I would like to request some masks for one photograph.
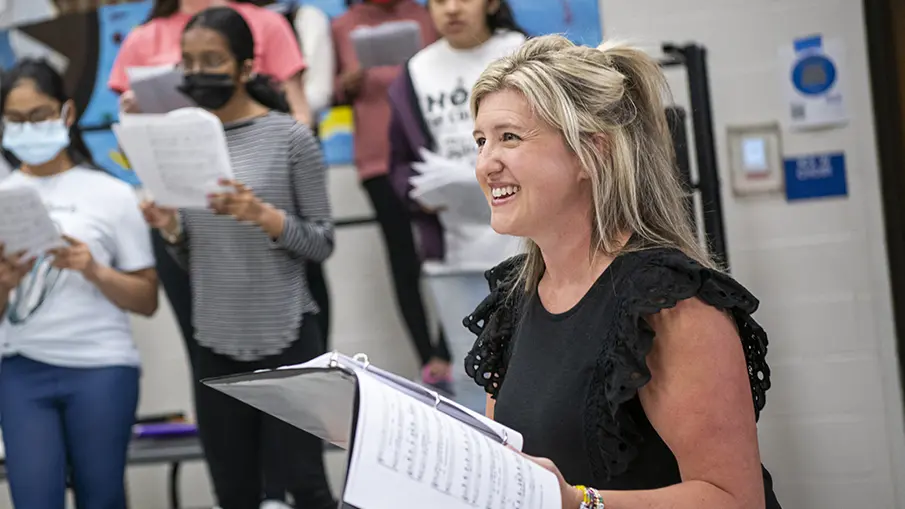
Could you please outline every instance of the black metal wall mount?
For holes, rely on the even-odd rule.
[[[728,270],[729,264],[725,231],[720,181],[714,132],[706,49],[699,45],[691,44],[680,46],[672,44],[663,44],[662,49],[666,57],[659,63],[665,68],[682,66],[686,68],[688,84],[695,155],[698,177],[696,181],[691,178],[689,146],[685,125],[686,114],[682,108],[673,106],[666,110],[672,132],[678,169],[682,179],[690,191],[699,193],[702,206],[701,214],[708,248],[712,257]],[[692,218],[696,218],[693,199],[689,199],[688,205]]]

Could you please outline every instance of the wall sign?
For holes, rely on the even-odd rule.
[[[848,195],[844,152],[808,155],[787,158],[784,161],[786,200],[791,201],[838,196],[844,196]]]
[[[794,40],[794,44],[780,49],[779,54],[785,105],[788,125],[792,128],[803,129],[839,126],[847,122],[848,118],[844,100],[842,80],[844,49],[840,40],[826,39],[819,35]]]

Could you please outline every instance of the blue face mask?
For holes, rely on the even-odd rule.
[[[70,145],[69,129],[62,118],[33,123],[6,122],[3,131],[2,146],[11,152],[18,159],[24,163],[31,166],[41,165],[50,161]]]

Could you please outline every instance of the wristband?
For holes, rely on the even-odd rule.
[[[601,495],[597,490],[584,486],[579,485],[575,487],[583,494],[583,499],[579,509],[606,509]]]

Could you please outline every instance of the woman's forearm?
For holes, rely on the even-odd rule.
[[[284,89],[286,100],[290,107],[292,115],[297,121],[313,128],[312,113],[307,98],[303,82],[303,76],[300,72],[299,74],[288,79],[284,84]]]
[[[158,286],[156,274],[152,268],[132,273],[124,273],[110,267],[97,265],[94,269],[85,272],[85,277],[97,287],[105,297],[121,309],[145,316],[151,316],[156,312],[158,305]]]
[[[688,481],[668,487],[654,490],[634,491],[601,491],[602,498],[607,509],[763,509],[763,503],[746,505],[724,490],[710,483],[702,481]],[[576,507],[562,509],[580,509]]]

